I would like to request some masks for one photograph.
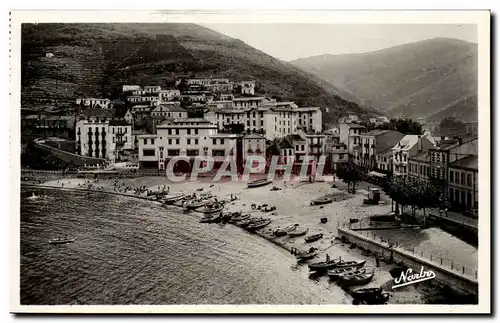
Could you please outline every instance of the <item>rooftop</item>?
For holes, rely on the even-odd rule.
[[[416,155],[414,157],[410,157],[411,160],[416,160],[422,162],[427,162],[428,160],[428,152],[426,151],[424,152],[420,152]]]
[[[263,100],[267,98],[263,97],[237,97],[239,98],[234,98],[233,101],[246,101]]]
[[[244,136],[244,139],[264,139],[264,136],[260,135],[261,134],[252,133],[250,134],[248,134]]]
[[[454,162],[449,164],[449,167],[452,168],[456,167],[461,168],[465,168],[469,169],[478,170],[478,156],[476,155],[471,155],[466,157],[465,157]]]
[[[418,135],[405,135],[394,147],[394,148],[404,150],[408,150],[412,148],[418,141]]]

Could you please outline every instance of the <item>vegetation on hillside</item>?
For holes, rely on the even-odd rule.
[[[89,96],[117,98],[122,84],[153,84],[164,86],[171,84],[173,80],[186,77],[225,77],[237,81],[253,79],[257,81],[258,94],[276,95],[291,100],[295,100],[300,106],[318,106],[322,108],[325,122],[331,122],[341,115],[351,112],[361,114],[366,112],[357,105],[329,92],[332,88],[325,82],[320,82],[309,74],[253,48],[238,40],[233,39],[203,27],[191,24],[23,24],[22,29],[22,105],[26,106],[70,102],[77,97]],[[53,53],[53,57],[45,57],[45,53]]]
[[[397,131],[406,135],[424,135],[424,130],[419,122],[409,119],[391,119],[389,123],[385,123],[380,125],[376,125],[372,123],[364,123],[365,129],[369,131],[377,129],[382,130],[392,130]]]

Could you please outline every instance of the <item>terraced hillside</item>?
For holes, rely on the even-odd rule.
[[[241,42],[206,28],[192,24],[29,24],[22,27],[22,105],[27,106],[71,101],[80,96],[93,96],[116,97],[122,84],[156,84],[164,86],[181,77],[226,77],[237,81],[253,79],[257,80],[257,92],[297,101],[299,105],[319,106],[323,109],[326,122],[333,121],[341,114],[348,112],[363,114],[367,112],[354,103],[343,99],[335,93],[336,89],[327,83],[285,62],[276,59]],[[46,53],[53,53],[53,57],[45,57]]]

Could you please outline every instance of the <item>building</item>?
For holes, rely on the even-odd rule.
[[[433,147],[432,143],[426,136],[416,135],[406,135],[392,148],[393,154],[393,174],[396,176],[407,176],[409,173],[408,165],[409,163],[409,159],[416,156],[420,153],[427,151]]]
[[[349,114],[349,115],[339,118],[338,123],[340,124],[344,124],[355,123],[360,121],[358,116],[354,114]]]
[[[241,83],[240,81],[241,93],[241,94],[250,95],[255,95],[255,81],[242,81]]]
[[[256,108],[261,107],[266,103],[270,101],[265,98],[266,97],[241,97],[237,98],[234,98],[232,102],[233,102],[233,108],[235,109]]]
[[[94,98],[78,98],[80,99],[76,99],[76,104],[86,106],[84,107],[101,108],[109,108],[110,102],[112,102],[108,99]]]
[[[330,163],[330,169],[334,171],[337,169],[339,163],[347,161],[348,159],[347,145],[346,145],[340,141],[340,137],[338,132],[338,128],[334,128],[335,130],[330,129],[329,133],[325,138],[325,147],[327,156]]]
[[[143,90],[144,90],[145,93],[152,94],[159,94],[161,90],[161,87],[159,86],[144,86]]]
[[[387,174],[392,173],[393,171],[393,151],[391,146],[390,148],[389,148],[385,150],[377,150],[375,153],[375,160],[376,162],[374,170]]]
[[[109,120],[85,119],[77,122],[76,127],[76,150],[78,154],[92,157],[103,158],[113,163],[120,160],[121,152],[125,150],[133,150],[132,132],[131,125],[123,120]]]
[[[376,157],[377,153],[383,152],[395,146],[405,135],[397,131],[389,130],[373,130],[366,133],[362,133],[360,136],[361,140],[361,145],[360,147],[361,151],[360,160],[356,160],[357,163],[367,165],[371,169],[377,168],[377,161]]]
[[[452,162],[448,165],[448,176],[449,179],[448,184],[448,199],[453,209],[463,210],[478,209],[478,155],[471,155]]]
[[[129,124],[134,124],[134,116],[130,109],[127,109],[127,110],[124,116],[124,120]]]
[[[185,109],[180,107],[180,106],[179,102],[166,102],[156,107],[151,111],[151,115],[154,116],[162,116],[166,118],[187,118],[188,116],[188,111]]]
[[[361,135],[364,131],[365,127],[361,125],[354,123],[339,123],[339,132],[340,142],[344,143],[347,147],[348,154],[356,161],[361,159],[360,155],[361,153],[358,149],[361,144]]]
[[[257,134],[246,134],[242,139],[242,158],[245,162],[247,159],[247,157],[253,156],[257,156],[265,158],[266,156],[266,140],[264,136]]]
[[[233,90],[233,84],[228,82],[229,83],[214,83],[203,86],[208,90],[213,93],[228,92],[232,92]]]
[[[138,85],[123,85],[122,88],[122,92],[126,92],[137,91],[141,90],[141,87]]]
[[[154,168],[164,170],[168,162],[172,157],[179,156],[187,156],[191,157],[212,155],[212,141],[211,136],[217,134],[217,127],[207,120],[198,118],[182,118],[180,119],[168,120],[156,126],[156,134],[138,135],[139,147],[139,158],[140,168]],[[219,144],[225,141],[220,138]]]
[[[165,102],[172,101],[175,99],[181,98],[180,97],[181,95],[180,90],[176,89],[164,89],[159,91],[159,98],[161,102]]]

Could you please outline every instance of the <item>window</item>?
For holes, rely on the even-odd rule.
[[[190,135],[191,133],[191,129],[187,129],[187,135]]]
[[[194,129],[195,136],[196,135],[198,135],[198,129]]]
[[[217,143],[217,139],[213,139],[212,141],[213,145],[216,145]]]
[[[151,145],[154,145],[155,140],[153,139],[151,139]]]
[[[174,150],[168,150],[168,155],[171,156],[179,156],[180,154],[180,150],[176,149]]]
[[[115,137],[113,135],[112,139],[112,143],[115,143]]]
[[[449,178],[450,183],[453,183],[454,181],[454,171],[450,171],[450,180]]]
[[[459,184],[464,185],[465,185],[465,174],[463,173],[461,173],[461,183]]]
[[[459,203],[459,194],[460,194],[459,190],[455,190],[455,202]]]
[[[198,145],[198,139],[194,139],[195,146],[196,145]]]
[[[471,174],[467,174],[467,184],[468,186],[472,186],[472,176]]]
[[[176,129],[176,135],[179,135],[179,129]]]
[[[197,149],[189,149],[186,151],[186,155],[189,156],[198,156],[199,154],[199,150]]]
[[[176,139],[176,145],[179,145],[180,143],[180,139]]]
[[[212,150],[212,156],[216,157],[219,156],[217,157],[225,156],[225,151],[223,150]]]
[[[224,143],[224,139],[220,139],[220,144],[223,145]]]
[[[304,145],[301,145],[301,150],[304,151],[305,149]]]
[[[143,139],[144,146],[145,145],[147,145],[147,139]]]
[[[153,149],[143,149],[143,156],[155,156],[155,150]]]
[[[168,135],[172,135],[172,129],[168,129]]]
[[[188,138],[186,141],[187,141],[187,145],[190,145],[191,143],[191,139]]]
[[[172,145],[172,139],[168,139],[168,144],[171,145]]]

